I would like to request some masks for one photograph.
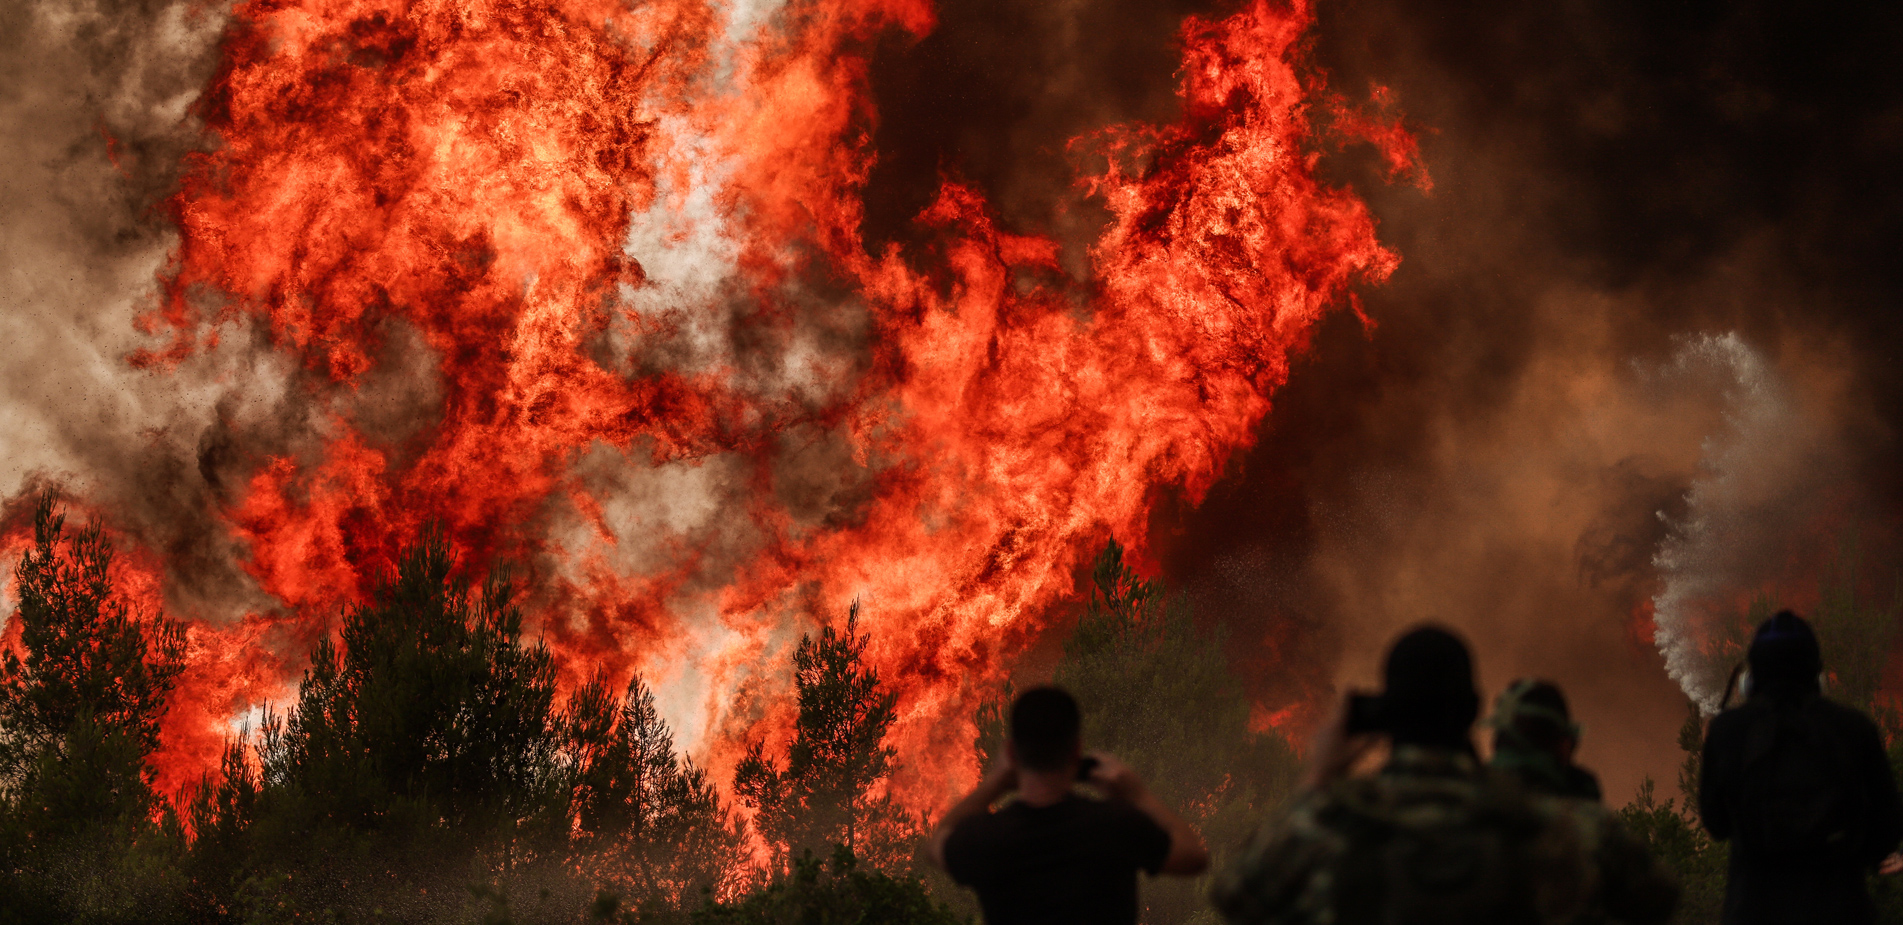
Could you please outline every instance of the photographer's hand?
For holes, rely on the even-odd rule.
[[[1309,760],[1300,785],[1306,789],[1318,789],[1344,776],[1379,740],[1379,736],[1371,733],[1351,733],[1348,728],[1350,694],[1339,701],[1332,715],[1316,732],[1311,742]]]
[[[1183,819],[1150,793],[1141,780],[1130,768],[1111,756],[1100,752],[1093,752],[1089,754],[1098,762],[1084,781],[1097,787],[1111,798],[1131,805],[1148,816],[1170,835],[1170,849],[1159,872],[1184,875],[1199,874],[1208,867],[1208,852],[1199,833]]]

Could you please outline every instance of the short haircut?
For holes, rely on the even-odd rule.
[[[1754,689],[1774,694],[1787,693],[1818,692],[1817,676],[1823,669],[1818,641],[1810,624],[1791,611],[1784,609],[1758,627],[1747,655]]]
[[[1041,686],[1026,691],[1014,701],[1010,715],[1010,739],[1015,749],[1018,764],[1033,771],[1057,771],[1066,766],[1080,742],[1081,714],[1076,700],[1062,689],[1052,686]]]

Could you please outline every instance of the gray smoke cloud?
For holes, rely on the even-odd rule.
[[[39,0],[0,8],[0,206],[0,424],[0,496],[13,497],[42,485],[57,486],[107,512],[173,566],[170,605],[181,611],[222,618],[258,601],[255,588],[239,568],[225,531],[207,519],[230,453],[225,437],[238,428],[290,436],[305,425],[293,399],[297,375],[241,327],[224,331],[221,344],[169,372],[140,372],[125,361],[134,350],[159,344],[135,331],[134,320],[151,306],[176,233],[162,208],[186,153],[205,143],[190,109],[210,76],[226,15],[216,4],[154,0]]]

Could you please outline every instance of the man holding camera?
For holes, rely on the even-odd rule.
[[[1599,920],[1658,924],[1669,918],[1676,900],[1676,885],[1606,813],[1591,818],[1559,799],[1532,792],[1512,778],[1479,765],[1469,736],[1480,705],[1467,646],[1450,632],[1430,625],[1402,635],[1389,652],[1382,695],[1353,695],[1311,746],[1308,776],[1292,804],[1215,882],[1211,899],[1228,920],[1239,925],[1358,925],[1364,923],[1538,925]],[[1383,739],[1390,747],[1388,762],[1374,775],[1350,776],[1353,765]]]
[[[1207,868],[1208,854],[1196,831],[1150,793],[1132,771],[1107,755],[1081,753],[1081,711],[1072,696],[1053,686],[1028,690],[1011,705],[1009,736],[1003,754],[978,787],[946,813],[934,830],[930,844],[931,857],[959,883],[976,890],[988,925],[1019,923],[1132,923],[1138,920],[1137,872],[1195,875]],[[1090,783],[1110,799],[1092,799],[1073,790],[1077,782]],[[1013,791],[1016,797],[994,813],[992,804]]]

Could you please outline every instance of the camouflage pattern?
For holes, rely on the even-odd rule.
[[[1597,802],[1602,799],[1602,792],[1595,775],[1576,765],[1562,763],[1552,754],[1506,737],[1496,741],[1495,751],[1489,765],[1493,770],[1511,775],[1529,789],[1548,795]]]
[[[1461,922],[1542,925],[1606,920],[1607,908],[1639,913],[1639,921],[1663,921],[1676,895],[1669,878],[1601,806],[1531,793],[1511,778],[1485,770],[1466,752],[1403,746],[1378,775],[1346,779],[1299,796],[1284,816],[1260,833],[1236,862],[1217,876],[1210,898],[1229,921],[1243,925],[1341,925]],[[1657,899],[1662,884],[1663,913]]]
[[[1558,692],[1550,683],[1523,678],[1508,686],[1496,701],[1494,712],[1486,723],[1496,730],[1491,768],[1509,773],[1530,789],[1551,795],[1599,802],[1603,794],[1596,777],[1584,768],[1561,761],[1557,755],[1535,744],[1522,729],[1544,726],[1578,743],[1582,728],[1564,712],[1530,698],[1530,692],[1543,688]]]

